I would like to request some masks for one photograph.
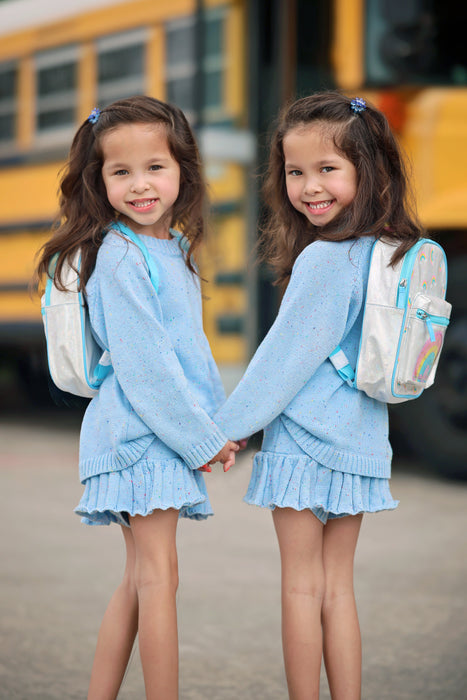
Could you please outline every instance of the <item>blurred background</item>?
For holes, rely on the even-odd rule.
[[[0,551],[0,698],[7,700],[81,700],[85,695],[99,623],[123,565],[119,528],[84,528],[72,512],[83,490],[77,478],[79,422],[86,403],[53,390],[49,384],[39,299],[28,292],[36,253],[48,235],[57,210],[58,177],[75,130],[96,105],[102,107],[116,99],[142,92],[177,104],[186,112],[197,134],[210,187],[212,209],[210,243],[201,262],[205,283],[205,327],[228,392],[232,389],[276,314],[279,299],[267,269],[255,265],[253,251],[263,211],[260,189],[270,133],[279,108],[287,100],[329,87],[369,99],[385,113],[411,161],[421,221],[446,250],[449,265],[448,298],[454,308],[435,384],[419,399],[391,409],[391,438],[395,454],[391,489],[401,506],[394,512],[365,516],[356,561],[356,586],[364,640],[363,697],[374,700],[465,700],[467,683],[466,538],[467,406],[467,5],[453,0],[0,0],[0,482],[3,524]],[[242,505],[254,451],[249,449],[226,475],[215,468],[207,483],[216,517],[203,524],[180,523],[178,543],[182,576],[179,597],[182,700],[237,700],[243,697],[283,700],[287,694],[281,660],[279,558],[271,520],[263,510]],[[145,697],[137,652],[119,698]],[[321,699],[330,700],[323,674]]]
[[[211,242],[201,265],[206,280],[205,328],[229,391],[273,320],[279,300],[267,269],[254,265],[253,249],[262,212],[260,185],[270,130],[279,107],[287,100],[329,87],[367,98],[384,111],[411,160],[419,214],[428,231],[446,250],[449,266],[448,300],[453,304],[453,315],[435,385],[418,401],[397,407],[391,414],[395,450],[407,450],[444,475],[467,478],[467,82],[466,5],[450,0],[159,0],[0,0],[0,410],[5,414],[15,409],[32,411],[51,406],[39,298],[31,298],[28,290],[35,254],[48,235],[57,207],[58,176],[76,127],[94,108],[133,94],[144,93],[175,103],[185,111],[196,131],[205,164],[212,200]]]

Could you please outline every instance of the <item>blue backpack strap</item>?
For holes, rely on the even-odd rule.
[[[342,379],[350,386],[354,388],[355,371],[352,368],[347,357],[340,346],[339,344],[329,356],[329,359]]]
[[[47,273],[49,279],[53,280],[57,263],[59,257],[59,253],[55,253],[50,260]]]
[[[175,229],[169,228],[170,232],[173,237],[177,239],[182,250],[187,254],[189,250],[191,244],[188,238],[183,234]],[[199,271],[192,255],[191,256],[190,260],[193,267],[196,271]]]
[[[102,355],[98,363],[95,368],[93,378],[93,382],[99,387],[112,368],[110,352],[107,350],[105,350]]]
[[[187,253],[189,249],[190,245],[190,241],[180,232],[175,229],[171,228],[170,227],[170,232],[173,237],[177,239],[183,251]]]
[[[157,293],[159,284],[159,276],[156,264],[150,254],[141,238],[122,222],[113,222],[110,227],[119,231],[133,242],[140,250],[145,260],[148,270],[150,279]],[[111,356],[108,350],[105,350],[102,355],[95,369],[93,379],[97,386],[101,384],[112,368],[111,361]]]
[[[128,227],[120,221],[112,223],[110,227],[119,231],[133,242],[140,250],[144,258],[147,265],[150,278],[155,290],[158,291],[159,285],[159,276],[156,264],[146,248],[146,246],[140,237],[136,234]]]
[[[47,274],[47,279],[45,288],[44,292],[45,296],[45,302],[44,306],[46,307],[50,306],[50,302],[52,290],[54,283],[54,279],[55,271],[59,255],[59,253],[55,253],[52,257],[49,263]],[[45,309],[43,306],[41,310],[42,315],[45,315]]]

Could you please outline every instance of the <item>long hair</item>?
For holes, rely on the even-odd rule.
[[[360,114],[351,111],[351,99],[337,92],[323,92],[297,100],[282,111],[272,138],[268,168],[263,191],[269,213],[260,238],[260,258],[271,265],[276,274],[276,283],[283,287],[287,285],[295,259],[307,245],[317,239],[338,241],[368,236],[384,237],[395,240],[398,244],[391,262],[395,264],[420,236],[423,229],[414,212],[403,155],[384,115],[370,104]],[[357,190],[353,201],[337,216],[324,227],[315,226],[301,213],[296,210],[288,199],[286,187],[283,142],[286,135],[293,129],[318,124],[323,130],[323,135],[331,138],[338,153],[354,165],[357,176]]]
[[[195,272],[190,259],[203,239],[205,230],[204,211],[206,196],[206,186],[202,171],[200,157],[193,133],[182,111],[177,107],[147,96],[136,96],[117,101],[102,110],[96,122],[92,123],[87,119],[79,128],[73,140],[59,189],[59,217],[52,236],[39,251],[35,282],[39,283],[48,273],[50,262],[54,255],[58,254],[55,276],[55,282],[62,290],[61,271],[65,260],[71,261],[77,250],[81,250],[80,282],[83,289],[94,268],[97,253],[109,226],[115,217],[115,213],[107,198],[102,172],[103,159],[102,136],[124,124],[136,123],[165,126],[169,151],[180,167],[180,185],[179,194],[174,204],[170,226],[181,230],[190,244],[185,256],[186,267]]]

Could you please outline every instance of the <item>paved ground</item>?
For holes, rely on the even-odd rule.
[[[0,698],[7,700],[84,700],[99,622],[122,569],[121,535],[118,528],[85,528],[71,512],[82,491],[77,479],[77,427],[65,427],[54,418],[26,425],[0,421],[0,486],[2,495],[1,584]],[[467,696],[467,559],[466,554],[467,486],[434,479],[409,471],[407,464],[396,463],[392,488],[401,505],[397,511],[365,518],[356,563],[357,592],[364,643],[364,699],[369,700],[464,700]],[[216,516],[205,523],[182,522],[178,532],[181,575],[179,606],[181,656],[181,700],[232,700],[247,699],[285,700],[287,696],[281,660],[278,555],[270,514],[241,502],[248,479],[252,453],[246,453],[227,476],[218,471],[207,478]],[[121,700],[142,700],[144,696],[139,660],[136,653],[120,696]],[[323,678],[323,700],[330,698]]]

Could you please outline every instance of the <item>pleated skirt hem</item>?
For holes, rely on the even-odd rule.
[[[183,461],[176,459],[163,462],[142,459],[131,466],[119,471],[105,473],[93,476],[85,481],[83,494],[75,512],[82,517],[83,524],[96,525],[108,525],[115,523],[129,526],[129,516],[141,515],[145,516],[157,510],[177,509],[181,517],[199,520],[203,520],[213,514],[206,489],[202,473],[196,470],[191,470]]]
[[[246,503],[272,509],[279,507],[299,510],[310,509],[324,524],[329,519],[338,518],[361,513],[370,513],[395,509],[399,503],[391,495],[388,478],[368,477],[342,472],[325,467],[306,455],[288,455],[262,451],[254,457],[253,469],[247,493],[244,499]]]

